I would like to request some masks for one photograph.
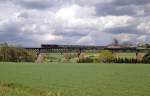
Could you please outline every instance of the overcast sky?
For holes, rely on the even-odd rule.
[[[12,44],[28,46],[40,46],[41,43],[56,44],[73,44],[96,45],[105,45],[111,43],[113,38],[117,38],[121,42],[131,42],[138,43],[143,42],[150,43],[150,0],[0,0],[0,42],[7,42]]]

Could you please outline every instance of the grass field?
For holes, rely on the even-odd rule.
[[[121,58],[136,58],[136,53],[127,53],[123,52],[125,53],[120,52],[119,54],[119,52],[115,54],[116,57]]]
[[[45,95],[36,95],[41,93],[38,92],[40,91],[35,92],[35,90],[42,90],[57,93],[61,93],[53,96],[146,96],[150,96],[150,65],[140,64],[86,64],[67,64],[63,63],[59,64],[56,63],[39,65],[35,64],[22,63],[0,63],[0,81],[2,81],[6,83],[7,84],[11,83],[23,86],[26,86],[32,89],[31,92],[27,89],[23,87],[19,87],[3,86],[3,84],[0,84],[0,96],[47,96]],[[46,95],[48,96],[52,96],[52,95]]]
[[[48,55],[47,53],[45,57],[48,58],[44,61],[47,62],[63,62],[61,63],[65,62],[65,60],[64,55],[66,54],[56,53],[49,53]],[[116,58],[128,58],[129,59],[136,58],[136,53],[122,52],[117,52],[119,53],[115,52],[117,53],[113,54]],[[96,53],[90,52],[92,53],[84,53],[84,57],[85,56],[92,58],[96,58],[99,57],[100,53]],[[72,63],[76,63],[77,61],[77,57],[78,59],[77,55],[76,57],[70,59],[69,62]],[[78,54],[76,53],[71,53],[74,54]],[[71,54],[70,52],[69,54]]]

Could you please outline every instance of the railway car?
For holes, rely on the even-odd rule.
[[[57,45],[51,44],[53,45],[47,44],[43,44],[42,43],[41,48],[59,48],[59,45]]]

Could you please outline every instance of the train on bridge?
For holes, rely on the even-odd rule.
[[[42,44],[40,48],[25,48],[25,49],[33,51],[37,53],[37,54],[44,53],[60,53],[75,52],[90,52],[88,51],[92,52],[96,52],[102,50],[108,50],[114,52],[131,52],[135,53],[142,52],[146,52],[150,51],[150,49],[140,49],[136,47],[129,46],[125,47],[127,46],[116,46],[112,45],[108,46],[100,46],[84,45],[65,45],[49,44]]]
[[[59,49],[66,49],[64,48],[69,49],[90,49],[88,50],[93,49],[103,49],[106,47],[104,46],[94,46],[90,45],[92,46],[88,45],[90,46],[84,45],[63,45],[49,44],[43,44],[42,43],[41,48],[46,48]]]

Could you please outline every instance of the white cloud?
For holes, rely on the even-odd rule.
[[[137,37],[138,36],[131,34],[133,35],[124,33],[123,34],[119,34],[117,37],[118,40],[122,42],[126,42],[131,41]]]
[[[113,8],[117,10],[123,10],[129,6],[126,4],[120,7],[118,2],[114,4],[114,0],[89,0],[91,1],[83,0],[69,0],[71,1],[63,0],[18,0],[6,1],[2,0],[0,4],[0,41],[6,41],[19,42],[19,44],[23,43],[24,44],[36,42],[37,45],[44,42],[49,43],[60,43],[67,44],[69,41],[75,44],[97,44],[97,42],[109,42],[110,38],[117,37],[123,42],[124,41],[147,41],[150,33],[150,27],[148,8],[148,4],[144,5],[133,4],[129,5],[132,14],[128,14],[128,11],[126,12],[117,11],[119,15],[112,14]],[[102,10],[97,10],[97,6],[102,6],[104,11],[110,11],[105,15],[97,15],[102,12]],[[116,28],[120,28],[118,34],[112,31]],[[110,10],[108,5],[113,6]],[[108,28],[110,32],[106,31]],[[129,28],[126,31],[125,28]],[[131,30],[132,32],[127,32]],[[139,31],[135,33],[134,31]],[[135,15],[133,15],[135,11]],[[133,3],[135,2],[130,2]],[[105,39],[107,40],[102,40]]]
[[[137,29],[141,30],[143,33],[147,33],[150,34],[150,21],[148,20],[149,21],[144,21],[140,23],[137,27]]]

